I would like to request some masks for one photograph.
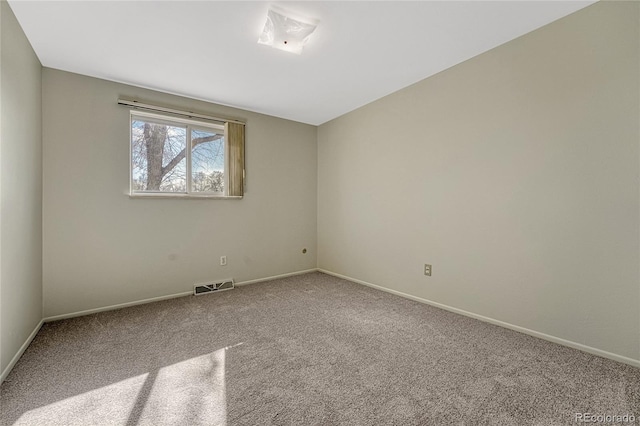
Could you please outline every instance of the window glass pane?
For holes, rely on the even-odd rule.
[[[225,162],[224,130],[217,131],[213,129],[192,129],[191,137],[192,151],[191,158],[192,170],[192,186],[191,190],[194,192],[208,192],[223,193],[225,182],[224,168]]]
[[[144,120],[140,118],[133,118],[131,131],[132,139],[132,190],[138,191],[186,192],[186,127],[176,126],[160,123],[156,123],[151,120]]]

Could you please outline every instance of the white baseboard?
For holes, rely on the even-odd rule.
[[[168,295],[145,299],[113,305],[81,311],[71,313],[52,316],[44,318],[43,322],[48,322],[77,317],[91,314],[123,308],[138,305],[161,301],[181,297],[192,295],[193,291],[184,292]]]
[[[54,321],[71,318],[128,307],[165,300],[192,295],[192,291],[168,295],[145,299],[81,311],[47,317],[42,319],[1,374],[0,379],[0,383],[2,383],[23,354],[38,332],[44,323]],[[304,274],[318,271],[317,267],[312,269],[305,270],[256,279],[235,283],[236,286],[242,286],[282,278]]]
[[[17,352],[7,366],[2,372],[0,376],[0,384],[4,381],[20,358],[24,353],[37,334],[44,322],[44,320],[41,320],[31,333]]]
[[[299,271],[288,273],[278,275],[269,277],[251,280],[235,283],[235,286],[241,286],[273,280],[278,279],[299,275],[305,274],[313,272],[317,272],[319,270],[316,268]]]
[[[319,268],[317,271],[330,275],[380,290],[409,299],[423,303],[452,312],[509,329],[565,346],[580,350],[595,355],[606,358],[640,368],[640,360],[630,358],[575,342],[564,339],[512,324],[456,308],[426,299],[397,291],[347,276]]]
[[[71,313],[52,316],[44,318],[43,321],[48,322],[77,317],[96,313],[118,309],[165,300],[192,295],[194,291],[189,291],[168,295],[145,299],[97,308],[80,311]],[[235,283],[235,286],[242,286],[255,283],[293,276],[317,271],[317,268],[299,271],[273,276],[251,280]]]

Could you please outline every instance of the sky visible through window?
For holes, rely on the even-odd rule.
[[[174,125],[136,116],[131,122],[132,182],[132,190],[138,192],[187,192],[187,184],[190,192],[204,192],[223,193],[225,182],[225,149],[224,130],[212,128],[196,128],[178,123]],[[191,159],[191,175],[187,176],[187,160]],[[187,146],[191,146],[191,155],[187,156]]]

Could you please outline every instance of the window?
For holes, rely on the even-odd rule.
[[[234,197],[243,196],[244,174],[244,125],[231,122],[220,124],[189,120],[136,111],[132,111],[130,123],[131,139],[131,183],[130,194],[135,195]]]

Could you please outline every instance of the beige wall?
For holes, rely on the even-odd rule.
[[[41,68],[39,62],[6,1],[2,0],[0,4],[1,10],[0,115],[0,192],[1,196],[0,207],[0,368],[3,379],[12,361],[38,325],[42,317],[42,207]]]
[[[43,72],[44,180],[44,316],[49,317],[190,291],[195,283],[232,277],[238,282],[316,268],[317,127],[45,68]],[[132,199],[128,197],[129,177],[129,109],[117,105],[118,97],[137,98],[143,101],[216,115],[236,117],[247,120],[246,153],[247,191],[243,200]],[[228,257],[228,266],[218,266],[221,255]]]
[[[640,360],[639,198],[640,4],[629,2],[601,2],[319,127],[318,264],[319,268],[628,358]],[[433,263],[433,277],[423,276],[423,263]]]
[[[328,123],[320,128],[41,67],[6,3],[2,0],[1,120],[0,313],[0,365],[3,372],[42,318],[42,273],[44,277],[45,318],[188,291],[194,283],[229,277],[244,281],[319,267],[330,271],[640,361],[640,164],[639,3],[602,2]],[[128,198],[128,110],[115,104],[120,96],[247,120],[247,192],[244,200],[210,200],[132,199]],[[421,273],[424,262],[434,264],[434,275],[428,279]],[[217,264],[221,255],[228,256],[228,267]]]

